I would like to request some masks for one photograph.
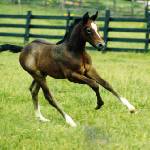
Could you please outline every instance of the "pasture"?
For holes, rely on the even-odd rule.
[[[0,149],[26,149],[24,150],[33,149],[59,149],[63,150],[78,149],[82,150],[85,149],[93,150],[106,149],[111,149],[134,150],[141,149],[148,150],[150,146],[150,125],[149,112],[150,104],[149,100],[150,82],[149,78],[150,74],[149,66],[150,66],[149,54],[133,53],[110,53],[102,54],[96,51],[89,51],[93,59],[93,63],[98,70],[99,73],[115,87],[121,94],[129,99],[137,108],[137,114],[130,114],[125,107],[120,104],[113,95],[101,88],[100,89],[105,104],[101,110],[95,111],[94,108],[96,105],[96,97],[92,90],[85,86],[71,83],[65,80],[59,80],[48,78],[48,84],[53,93],[65,111],[69,113],[74,119],[78,126],[77,128],[72,128],[67,125],[57,111],[50,106],[49,105],[44,98],[42,93],[40,92],[39,96],[41,105],[41,109],[45,117],[50,118],[50,122],[44,123],[39,122],[35,119],[33,109],[31,97],[28,88],[32,80],[26,72],[22,70],[18,62],[18,54],[13,54],[8,52],[4,52],[0,54],[0,113]]]
[[[88,51],[93,59],[93,63],[102,77],[111,83],[114,88],[131,102],[137,109],[137,114],[130,114],[126,108],[111,94],[102,88],[100,88],[101,94],[105,104],[99,111],[94,110],[96,103],[96,97],[93,91],[85,85],[74,84],[65,80],[59,80],[48,78],[48,84],[55,97],[64,109],[74,120],[78,124],[77,128],[72,128],[67,125],[61,115],[47,103],[43,96],[42,91],[39,94],[39,98],[43,115],[51,121],[47,123],[42,123],[36,120],[34,116],[33,106],[30,93],[28,89],[32,79],[20,66],[18,59],[19,54],[13,54],[9,52],[0,53],[0,150],[44,150],[93,150],[135,150],[139,149],[145,150],[149,150],[150,144],[150,103],[149,99],[150,95],[150,53],[123,53],[110,52],[103,54],[97,51]],[[34,13],[47,15],[52,14],[61,14],[61,11],[55,10],[50,10],[41,8],[36,8],[32,6],[23,6],[21,9],[22,13],[26,13],[27,10],[31,9]],[[0,13],[20,13],[20,12],[15,5],[10,7],[3,4]],[[23,40],[16,38],[7,38],[7,42],[5,38],[0,36],[0,44],[9,42],[15,44],[21,44]],[[130,48],[131,44],[133,48],[137,46],[136,44],[116,43],[116,45],[121,46],[128,45]],[[123,36],[132,36],[130,33],[117,33],[118,37]],[[119,27],[123,25],[121,22],[113,25]],[[43,34],[43,31],[37,30],[36,33]],[[141,23],[138,23],[137,26],[145,26]],[[140,37],[138,32],[133,36]],[[141,38],[146,36],[144,34],[140,34]],[[138,43],[139,47],[143,47],[143,45]],[[6,29],[2,29],[2,33],[6,31]],[[131,23],[126,25],[131,27]],[[60,34],[65,34],[62,30]]]
[[[14,14],[26,15],[28,10],[32,10],[32,14],[35,15],[52,15],[57,16],[55,15],[62,16],[67,16],[67,11],[65,10],[59,11],[58,8],[53,8],[45,7],[39,6],[41,7],[34,7],[34,5],[22,5],[19,10],[17,5],[11,5],[11,9],[8,10],[9,6],[2,4],[1,5],[3,9],[1,11],[0,9],[0,14],[11,14],[16,15]],[[142,32],[117,32],[109,30],[108,37],[109,39],[118,38],[130,38],[139,40],[141,39],[145,39],[146,33]],[[127,28],[133,29],[131,28],[141,29],[146,29],[147,23],[141,22],[115,22],[111,21],[109,27],[110,29],[115,28],[124,28],[129,29]],[[145,47],[145,43],[137,42],[130,42],[130,45],[125,42],[121,43],[121,41],[116,42],[116,39],[114,43],[112,40],[108,42],[108,47],[115,48],[120,48],[120,44],[123,49],[126,48],[131,50],[131,51],[138,48],[138,49],[142,49]],[[43,35],[62,36],[64,35],[65,31],[64,29],[55,30],[53,29],[44,29],[34,28],[30,27],[30,33],[33,34]],[[60,20],[32,19],[31,21],[31,25],[42,25],[61,26],[59,25],[65,26],[66,24],[66,20]],[[4,37],[0,37],[0,44],[8,43],[17,44],[22,44],[24,40],[23,38],[6,37],[7,41]],[[21,24],[25,25],[27,20],[23,19],[19,19],[1,18],[0,23],[5,24]],[[24,28],[7,28],[4,26],[0,28],[1,29],[0,33],[17,33],[22,34],[26,33]],[[75,12],[74,10],[71,10],[71,16],[81,16],[83,15],[85,11],[89,11],[90,14],[95,13],[95,10],[84,10],[80,9],[83,11],[79,11]],[[97,21],[97,23],[100,28],[101,34],[103,34],[101,30],[104,26],[104,21]],[[100,17],[105,16],[100,12],[102,11],[99,11],[99,15]],[[58,40],[54,39],[51,39],[51,42],[55,42]],[[30,40],[30,41],[34,39],[31,35]]]

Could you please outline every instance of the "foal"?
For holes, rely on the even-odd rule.
[[[101,49],[105,44],[101,36],[99,35],[97,27],[94,21],[95,21],[98,15],[98,11],[97,13],[90,17],[89,16],[88,11],[77,24],[76,24],[71,32],[69,37],[60,44],[52,44],[36,40],[25,46],[23,50],[20,55],[20,63],[24,70],[25,70],[33,77],[33,81],[30,87],[32,97],[36,116],[39,120],[43,121],[47,121],[49,120],[43,117],[40,111],[40,107],[38,103],[38,93],[40,88],[42,88],[45,98],[49,103],[51,105],[58,110],[59,113],[61,114],[68,124],[75,128],[76,124],[70,116],[64,112],[60,106],[59,106],[54,98],[51,93],[47,85],[46,78],[47,75],[57,79],[67,79],[72,82],[83,84],[87,84],[91,88],[92,88],[96,95],[97,99],[97,104],[96,109],[100,109],[104,102],[103,102],[99,92],[99,84],[109,91],[114,95],[128,108],[130,112],[135,112],[135,107],[128,102],[128,100],[122,97],[112,88],[110,84],[99,76],[92,64],[91,58],[85,50],[85,45],[88,41],[94,48]]]

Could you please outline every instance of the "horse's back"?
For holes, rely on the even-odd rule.
[[[59,61],[57,61],[60,56],[61,54],[62,56],[62,48],[60,53],[60,45],[53,44],[47,43],[42,42],[44,41],[35,40],[24,47],[23,51],[21,52],[19,60],[21,65],[24,69],[25,70],[30,73],[34,73],[37,71],[39,71],[43,73],[51,76],[55,78],[60,78],[60,74],[62,74],[59,64]],[[61,76],[62,78],[62,75]]]
[[[32,41],[32,43],[39,43],[49,45],[56,45],[53,43],[51,43],[45,40],[39,39],[35,39],[37,40]]]

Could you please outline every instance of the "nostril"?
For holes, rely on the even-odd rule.
[[[97,47],[100,47],[102,45],[99,43],[98,42]]]
[[[102,50],[103,48],[104,50],[106,45],[104,41],[103,43],[99,43],[96,45],[97,49]]]
[[[102,47],[104,45],[100,44],[99,43],[99,47]]]
[[[97,45],[98,48],[102,48],[103,46],[103,44],[99,43]]]

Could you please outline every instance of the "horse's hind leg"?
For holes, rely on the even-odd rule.
[[[51,105],[59,111],[60,113],[64,118],[69,125],[73,127],[76,127],[76,124],[75,123],[69,115],[68,115],[62,110],[54,99],[47,85],[45,77],[43,76],[38,72],[37,72],[33,74],[32,75],[32,76],[38,84],[39,84],[43,91],[44,95],[46,99],[49,103]]]
[[[35,80],[33,80],[29,88],[30,92],[31,92],[35,84]]]
[[[134,106],[130,104],[128,100],[120,96],[112,87],[109,83],[100,77],[94,68],[92,68],[87,72],[87,76],[95,80],[96,80],[97,84],[98,83],[113,94],[114,95],[128,108],[131,113],[135,112],[135,107]]]
[[[33,102],[35,113],[35,115],[39,120],[44,122],[49,121],[49,120],[42,116],[44,115],[41,114],[40,107],[40,106],[38,102],[38,93],[40,89],[40,86],[34,79],[30,87],[30,89],[29,87],[31,93]]]

